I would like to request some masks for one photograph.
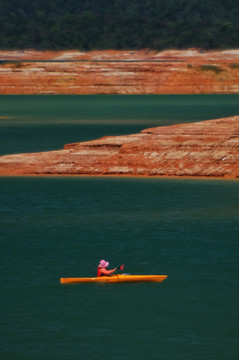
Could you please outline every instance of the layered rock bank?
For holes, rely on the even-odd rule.
[[[63,52],[45,51],[0,51],[0,94],[164,94],[239,93],[239,50],[215,51],[205,52],[193,49],[184,51],[174,50],[157,52],[145,50],[135,51],[92,51],[88,52],[68,51]]]
[[[107,137],[92,141],[65,145],[64,149],[57,151],[0,156],[0,175],[108,175],[157,176],[208,177],[239,178],[239,116],[234,117],[192,123],[144,129],[141,133],[124,136]]]

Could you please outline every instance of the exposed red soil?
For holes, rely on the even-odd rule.
[[[99,175],[165,176],[200,177],[239,178],[239,116],[224,118],[193,123],[151,128],[144,130],[137,134],[123,136],[107,137],[97,140],[79,143],[67,144],[63,150],[37,153],[32,153],[0,156],[0,175]]]
[[[36,51],[32,50],[26,51],[0,51],[0,59],[7,62],[0,64],[0,94],[162,94],[239,93],[239,50],[215,51],[204,52],[192,49],[181,51],[171,50],[158,52],[145,50],[135,51],[93,51],[89,52],[67,51]]]

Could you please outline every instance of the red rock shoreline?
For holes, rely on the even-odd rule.
[[[239,94],[239,50],[211,51],[205,52],[195,49],[183,50],[151,51],[147,50],[133,51],[116,51],[112,50],[83,52],[75,51],[37,51],[33,50],[5,51],[0,51],[0,94],[125,94]]]
[[[146,129],[137,134],[122,136],[108,137],[86,142],[68,144],[61,150],[37,153],[6,155],[0,157],[0,175],[17,176],[21,175],[36,176],[42,175],[63,176],[76,175],[87,176],[119,176],[162,177],[212,178],[239,179],[239,115],[234,117],[211,120],[188,124],[182,124]]]

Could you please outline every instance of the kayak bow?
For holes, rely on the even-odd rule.
[[[134,275],[121,274],[117,275],[107,276],[96,277],[74,278],[61,278],[60,280],[61,284],[80,283],[111,283],[132,282],[160,282],[167,278],[167,275]]]

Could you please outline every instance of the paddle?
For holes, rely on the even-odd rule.
[[[117,268],[117,269],[122,271],[124,268],[124,264],[123,264],[118,267]]]

